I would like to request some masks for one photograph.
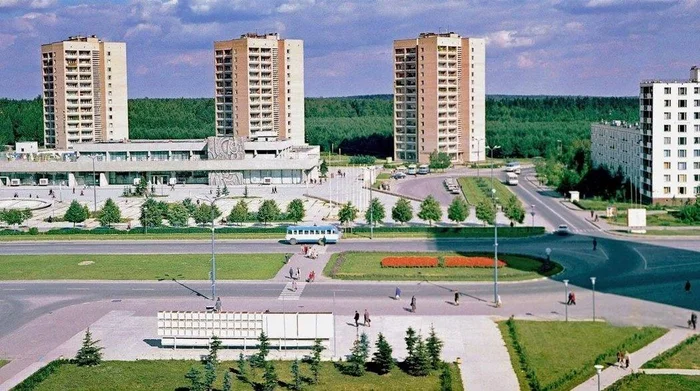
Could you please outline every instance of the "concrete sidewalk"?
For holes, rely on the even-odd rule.
[[[425,339],[433,326],[437,334],[444,343],[442,358],[448,362],[454,362],[459,356],[462,360],[461,375],[466,390],[482,390],[493,389],[494,380],[498,382],[498,388],[504,390],[519,390],[518,381],[511,364],[507,349],[495,322],[489,316],[380,316],[372,315],[372,327],[355,327],[351,316],[335,316],[336,339],[330,341],[322,356],[326,360],[341,357],[344,361],[356,339],[361,332],[367,333],[373,351],[377,335],[381,332],[393,348],[393,357],[402,361],[406,355],[404,336],[407,328],[412,327]],[[93,336],[104,348],[104,359],[131,361],[141,359],[157,360],[178,359],[199,359],[206,349],[180,349],[162,348],[157,334],[157,320],[155,314],[146,316],[134,311],[112,310],[90,325]],[[73,357],[81,345],[84,334],[83,329],[39,359],[41,360],[24,362],[22,368],[0,386],[0,390],[7,390],[20,382],[42,366],[59,357]],[[303,350],[272,349],[270,359],[290,359],[301,358],[310,352]],[[241,350],[225,349],[219,352],[220,360],[236,360]],[[254,352],[249,349],[245,354]]]
[[[319,256],[315,259],[304,256],[301,251],[301,247],[295,246],[290,247],[293,250],[300,250],[294,253],[286,265],[282,267],[271,281],[282,282],[289,282],[292,280],[290,276],[290,268],[292,269],[294,278],[299,282],[306,281],[311,271],[315,271],[315,282],[329,281],[328,277],[323,276],[323,270],[331,255],[330,253],[326,253],[327,246],[313,245],[308,248],[313,249]],[[297,269],[299,269],[299,275],[297,275]]]
[[[642,365],[665,351],[677,345],[696,332],[692,330],[680,328],[671,329],[671,330],[663,336],[640,350],[630,354],[630,368],[623,368],[613,365],[601,371],[600,380],[601,389],[605,389],[624,377],[639,371]],[[598,380],[597,375],[595,375],[574,389],[574,391],[598,391]]]

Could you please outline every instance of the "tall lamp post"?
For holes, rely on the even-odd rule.
[[[595,287],[596,277],[590,277],[590,278],[592,285],[592,290],[593,308],[593,320],[595,323],[596,319],[596,315],[595,310],[596,309],[595,302]]]
[[[601,389],[600,378],[601,372],[603,368],[603,365],[597,364],[598,365],[594,365],[594,367],[596,370],[597,377],[597,381],[598,385],[597,386],[597,390],[600,391]]]
[[[492,188],[492,195],[494,199],[494,206],[496,210],[494,221],[494,303],[498,304],[498,252],[497,219],[498,209],[495,203],[496,198],[495,197],[495,189]]]
[[[215,203],[218,199],[218,197],[215,197],[210,200],[211,206],[211,264],[210,277],[211,283],[212,301],[216,300],[216,269],[215,246],[215,227],[214,223],[215,217],[214,213]]]
[[[97,212],[96,193],[96,187],[97,183],[96,176],[95,163],[95,159],[98,157],[95,155],[91,155],[92,163],[93,183],[92,182],[93,190],[94,207],[93,211],[96,213]]]
[[[563,280],[563,281],[565,288],[565,319],[567,323],[568,321],[568,284],[569,280],[567,279]]]
[[[372,193],[373,187],[373,183],[374,165],[369,168],[370,181],[369,179],[369,192],[370,198],[369,202],[370,214],[370,239],[373,239],[373,228],[374,224],[373,215],[373,203],[372,205],[373,197],[372,199],[373,191]]]
[[[494,177],[493,175],[494,157],[493,155],[494,151],[494,150],[502,148],[499,146],[486,146],[486,149],[489,149],[491,154],[491,175],[492,195],[492,200],[495,196]]]
[[[477,142],[477,177],[481,176],[480,175],[480,169],[479,165],[480,159],[480,142],[484,140],[483,139],[479,139],[472,137],[472,140]]]

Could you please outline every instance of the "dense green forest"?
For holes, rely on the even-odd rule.
[[[638,119],[638,102],[636,98],[517,96],[487,96],[486,108],[487,136],[489,144],[502,146],[497,155],[508,157],[552,156],[558,152],[559,140],[564,153],[574,145],[574,140],[589,140],[590,122],[619,119],[635,123]],[[392,156],[392,95],[374,95],[339,98],[306,98],[306,135],[308,143],[320,145],[325,152],[332,145],[335,151],[340,147],[345,154],[369,154],[381,157]],[[134,139],[191,138],[205,137],[214,133],[214,107],[212,99],[145,99],[129,100],[130,137]],[[42,140],[41,103],[38,98],[33,100],[14,100],[0,99],[0,145],[26,140]]]

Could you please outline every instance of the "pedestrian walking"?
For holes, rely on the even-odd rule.
[[[356,327],[359,328],[359,320],[360,316],[358,311],[355,311],[354,319]]]
[[[591,220],[594,216],[594,213],[592,209],[590,212],[590,214]]]
[[[569,293],[568,298],[567,305],[576,305],[575,296],[574,292],[573,291]]]
[[[301,271],[299,267],[297,267],[296,274],[296,278],[299,279],[301,278]]]
[[[697,315],[693,312],[692,314],[691,312],[691,317],[689,321],[689,327],[691,327],[695,330],[696,329],[697,321]]]
[[[630,362],[630,356],[629,352],[625,351],[624,358],[625,364],[625,368],[629,368]]]
[[[455,306],[458,306],[459,304],[459,292],[455,291],[454,296],[454,302]]]
[[[623,355],[622,351],[618,351],[617,354],[617,363],[618,367],[622,367],[624,359],[624,355]]]
[[[294,279],[294,271],[293,267],[290,267],[289,271],[289,275],[290,279]]]
[[[395,292],[395,297],[394,295],[395,300],[399,300],[400,299],[401,291],[399,287],[396,287]]]
[[[297,286],[297,282],[296,280],[292,280],[292,289],[295,293],[296,292],[298,288]]]
[[[367,327],[371,327],[371,321],[369,313],[367,309],[365,309],[364,312],[364,325]]]
[[[597,247],[597,240],[595,237],[593,240],[593,251],[596,251]]]
[[[416,311],[416,300],[415,296],[412,296],[410,304],[411,308],[411,312],[415,313]]]
[[[689,280],[687,280],[685,284],[685,290],[687,294],[688,292],[688,295],[691,291],[691,284]]]
[[[502,306],[502,301],[500,295],[497,295],[497,300],[496,307],[499,308]]]
[[[220,297],[217,297],[217,299],[215,303],[215,309],[217,313],[220,313],[221,311],[222,305]]]

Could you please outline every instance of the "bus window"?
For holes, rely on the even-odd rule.
[[[308,236],[309,232],[308,230],[304,230],[303,232],[306,236],[307,234]]]

